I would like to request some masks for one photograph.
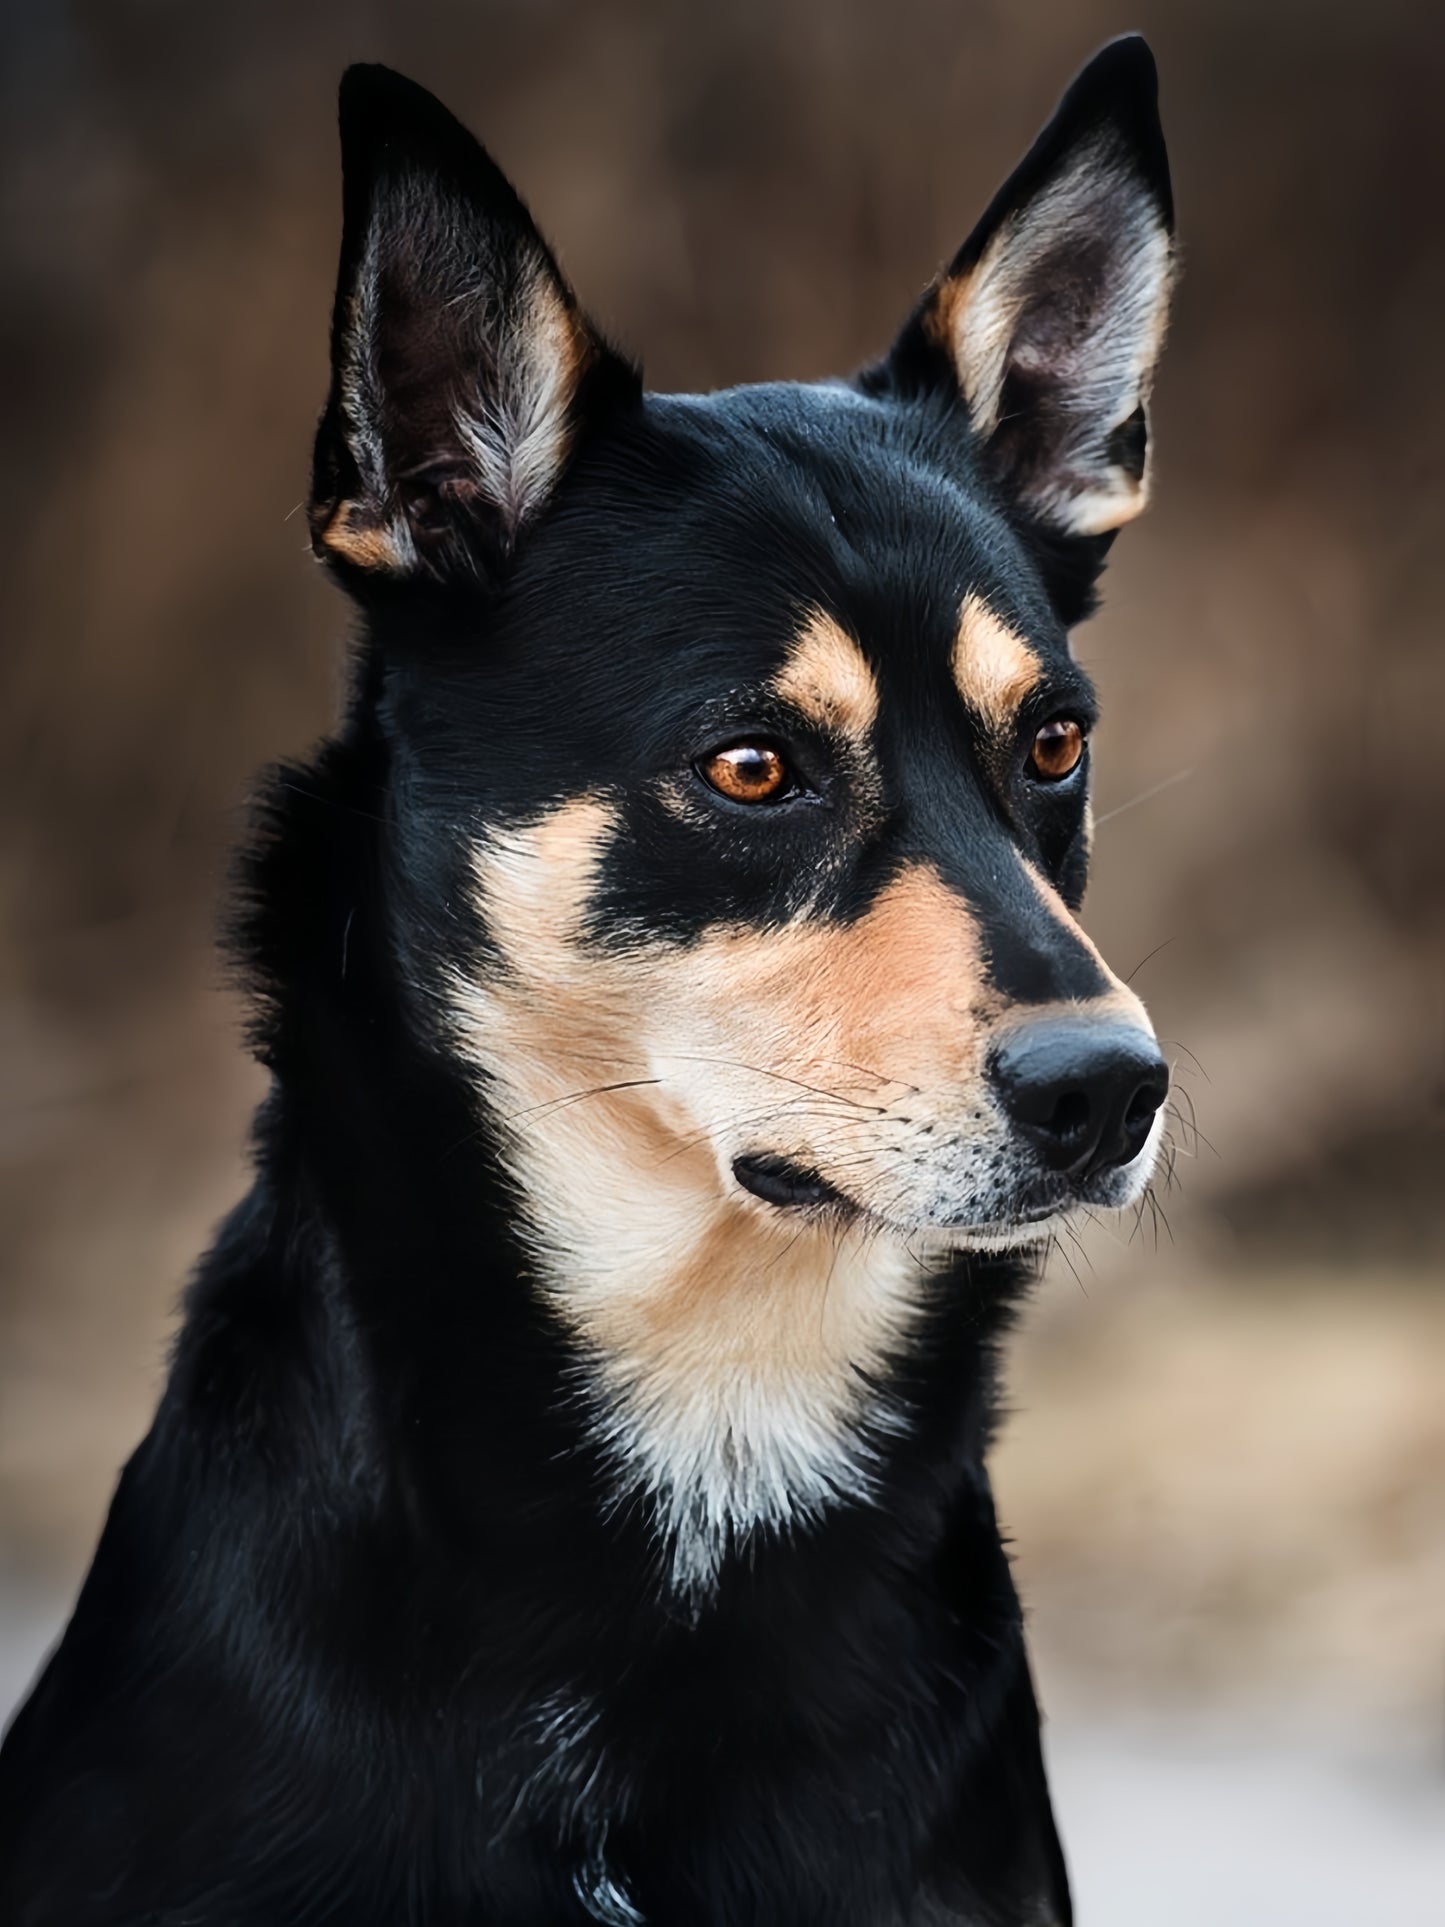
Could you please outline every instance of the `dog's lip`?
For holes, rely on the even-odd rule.
[[[848,1197],[813,1168],[774,1153],[741,1154],[732,1161],[732,1174],[742,1189],[775,1208],[797,1210],[829,1208],[848,1219],[870,1221],[878,1230],[908,1237],[935,1235],[964,1249],[976,1241],[978,1250],[1005,1250],[1015,1243],[1030,1246],[1054,1234],[1061,1223],[1091,1202],[1060,1181],[1031,1185],[1004,1217],[981,1223],[965,1219],[919,1224],[898,1224]]]
[[[1020,1228],[1027,1228],[1037,1224],[1049,1222],[1071,1207],[1072,1201],[1065,1198],[1050,1202],[1033,1204],[1017,1212],[1012,1222]]]
[[[979,1238],[989,1245],[1016,1237],[1026,1241],[1057,1220],[1068,1203],[1061,1198],[1021,1200],[1021,1208],[1006,1219],[980,1225],[962,1220],[935,1226],[894,1224],[847,1197],[813,1168],[774,1153],[741,1154],[732,1161],[732,1173],[739,1185],[753,1196],[777,1209],[800,1210],[829,1207],[851,1219],[868,1218],[880,1229],[911,1237],[932,1230],[948,1238]]]
[[[741,1154],[732,1161],[732,1172],[740,1186],[765,1203],[784,1209],[839,1205],[852,1212],[856,1207],[814,1170],[772,1153]]]

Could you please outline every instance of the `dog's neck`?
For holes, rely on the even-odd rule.
[[[543,1129],[528,1135],[522,1182],[536,1287],[578,1343],[578,1376],[591,1426],[604,1446],[618,1496],[639,1495],[653,1512],[676,1591],[692,1597],[710,1588],[727,1548],[758,1532],[784,1532],[814,1522],[839,1500],[869,1500],[887,1443],[908,1429],[906,1404],[889,1389],[892,1364],[913,1336],[928,1285],[922,1265],[898,1240],[861,1225],[781,1213],[724,1188],[716,1173],[705,1169],[689,1187],[672,1156],[671,1182],[659,1182],[656,1159],[632,1160],[624,1132],[607,1135],[611,1156],[567,1159],[568,1131]]]

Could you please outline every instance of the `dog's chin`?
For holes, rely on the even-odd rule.
[[[1072,1221],[1080,1206],[1060,1207],[1044,1214],[999,1219],[986,1223],[959,1223],[940,1226],[929,1225],[907,1235],[914,1244],[940,1254],[975,1252],[980,1253],[1028,1252],[1045,1246]]]

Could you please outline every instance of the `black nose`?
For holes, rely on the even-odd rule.
[[[1050,1168],[1075,1176],[1089,1175],[1129,1162],[1141,1151],[1168,1088],[1168,1072],[1153,1038],[1146,1030],[1116,1022],[1072,1016],[1035,1019],[1011,1034],[995,1052],[991,1067],[1007,1112]]]

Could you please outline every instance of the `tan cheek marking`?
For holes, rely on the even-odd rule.
[[[612,807],[586,795],[559,806],[538,822],[494,832],[474,858],[479,910],[502,960],[501,969],[482,963],[476,975],[456,978],[449,987],[449,1002],[460,1020],[463,1048],[498,1081],[502,1121],[542,1127],[564,1122],[562,1107],[576,1092],[645,1076],[641,1030],[646,1001],[628,988],[626,968],[590,953],[583,943],[585,912],[602,855],[617,823]],[[624,1092],[600,1105],[588,1099],[574,1118],[565,1117],[566,1136],[605,1140],[610,1131],[637,1139],[637,1151],[654,1157],[668,1149],[648,1108]]]
[[[477,860],[481,904],[509,966],[450,986],[461,1045],[488,1074],[524,1199],[530,1200],[538,1277],[558,1312],[589,1346],[624,1464],[661,1494],[678,1573],[706,1574],[720,1519],[788,1521],[867,1481],[852,1429],[868,1374],[879,1372],[917,1316],[916,1259],[903,1243],[768,1211],[735,1188],[725,1164],[755,1123],[786,1156],[855,1152],[849,1172],[897,1148],[878,1135],[886,1102],[940,1086],[962,1092],[981,1071],[987,1009],[978,937],[966,907],[921,865],[903,872],[852,927],[802,922],[772,933],[716,930],[695,945],[602,952],[578,942],[599,862],[616,820],[598,799],[578,798],[521,831],[493,835]]]
[[[721,932],[701,945],[688,962],[683,1013],[737,1039],[737,1054],[756,1064],[786,1068],[801,1078],[864,1100],[877,1099],[880,1084],[934,1086],[969,1063],[974,1028],[997,1002],[985,983],[981,942],[967,907],[929,868],[911,865],[884,890],[867,914],[851,925],[798,924],[777,933]],[[749,1109],[758,1108],[755,1084]]]
[[[858,644],[830,617],[816,609],[789,653],[788,659],[773,685],[775,692],[823,728],[837,729],[859,741],[866,738],[876,719],[879,699],[876,681]]]
[[[953,655],[953,675],[964,700],[994,734],[1003,736],[1011,729],[1018,709],[1039,681],[1043,670],[1038,658],[1028,644],[997,617],[977,593],[970,593],[963,603]]]
[[[563,949],[574,947],[580,936],[585,907],[603,851],[617,821],[615,810],[595,796],[583,796],[557,806],[542,818],[515,829],[499,829],[476,854],[475,867],[483,914],[493,939],[518,975],[540,981],[551,974]]]
[[[833,1013],[849,1062],[861,1049],[864,1061],[897,1075],[905,1058],[911,1075],[918,1071],[919,1048],[934,1068],[956,1057],[957,1037],[940,1038],[940,1030],[956,1032],[985,996],[979,932],[965,905],[929,868],[912,865],[890,884],[866,916],[849,930],[817,932],[815,961],[803,987],[807,1008],[800,1015],[814,1029]]]
[[[481,1056],[501,1075],[520,1128],[567,1144],[577,1180],[582,1162],[597,1156],[610,1184],[624,1167],[641,1174],[657,1196],[691,1190],[703,1212],[731,1194],[712,1144],[713,1130],[733,1139],[737,1120],[777,1109],[779,1130],[800,1130],[799,1144],[774,1147],[805,1152],[813,1130],[866,1120],[907,1087],[968,1086],[977,1075],[983,1030],[999,1003],[985,983],[981,942],[966,905],[929,869],[913,865],[892,882],[867,914],[851,926],[802,922],[776,932],[718,931],[689,947],[598,956],[577,942],[587,896],[614,817],[605,804],[581,798],[515,836],[498,838],[479,857],[482,909],[510,971],[453,989]],[[573,1103],[574,1092],[610,1084],[628,1087]]]
[[[583,797],[518,832],[497,834],[477,858],[481,906],[509,970],[453,988],[478,1056],[495,1075],[528,1194],[540,1201],[539,1248],[557,1307],[590,1343],[628,1412],[699,1452],[742,1450],[750,1426],[780,1454],[825,1450],[859,1395],[854,1367],[877,1368],[906,1311],[902,1271],[861,1237],[795,1221],[761,1211],[730,1186],[705,1127],[710,1102],[722,1125],[791,1095],[789,1083],[767,1084],[735,1062],[786,1068],[811,1055],[884,1048],[880,1004],[896,991],[905,967],[943,972],[974,949],[943,888],[920,873],[900,878],[851,932],[797,926],[771,935],[722,931],[694,946],[598,956],[577,944],[597,864],[616,820],[607,805]],[[637,1085],[575,1102],[576,1089],[635,1079]]]
[[[690,1191],[704,1213],[730,1194],[712,1140],[731,1141],[738,1119],[777,1110],[779,1132],[799,1131],[798,1143],[769,1147],[805,1154],[812,1132],[849,1120],[867,1136],[867,1119],[909,1087],[966,1091],[980,1078],[985,1028],[1000,1014],[1000,999],[986,984],[980,936],[967,906],[924,865],[907,868],[854,925],[800,922],[780,931],[721,930],[682,950],[664,947],[600,956],[578,941],[597,862],[616,821],[607,805],[586,797],[563,806],[537,825],[495,837],[477,859],[482,909],[508,970],[453,989],[480,1058],[501,1077],[520,1130],[553,1140],[553,1152],[582,1185],[584,1163],[598,1161],[599,1183],[614,1183],[624,1167],[642,1175],[658,1196]]]
[[[653,1011],[675,1035],[680,1025],[704,1040],[726,1029],[730,1050],[748,1064],[778,1067],[801,1080],[793,1090],[743,1079],[732,1093],[738,1117],[781,1102],[781,1114],[767,1129],[782,1135],[778,1150],[807,1152],[806,1138],[820,1127],[820,1105],[803,1087],[845,1093],[834,1116],[823,1112],[820,1131],[827,1144],[841,1122],[859,1131],[856,1147],[870,1142],[879,1098],[944,1082],[963,1093],[980,1069],[992,994],[985,990],[978,932],[966,908],[933,872],[918,865],[899,875],[857,925],[840,928],[797,926],[785,931],[719,933],[688,953],[650,965]],[[694,1164],[688,1181],[697,1187],[692,1236],[663,1276],[636,1280],[592,1313],[591,1334],[647,1381],[718,1387],[742,1368],[763,1384],[819,1383],[877,1355],[881,1320],[893,1317],[861,1272],[838,1263],[834,1229],[770,1216],[735,1198],[705,1155]],[[803,1104],[803,1143],[788,1144],[790,1096]],[[675,1156],[651,1171],[681,1172]],[[863,1108],[849,1113],[850,1091]]]

